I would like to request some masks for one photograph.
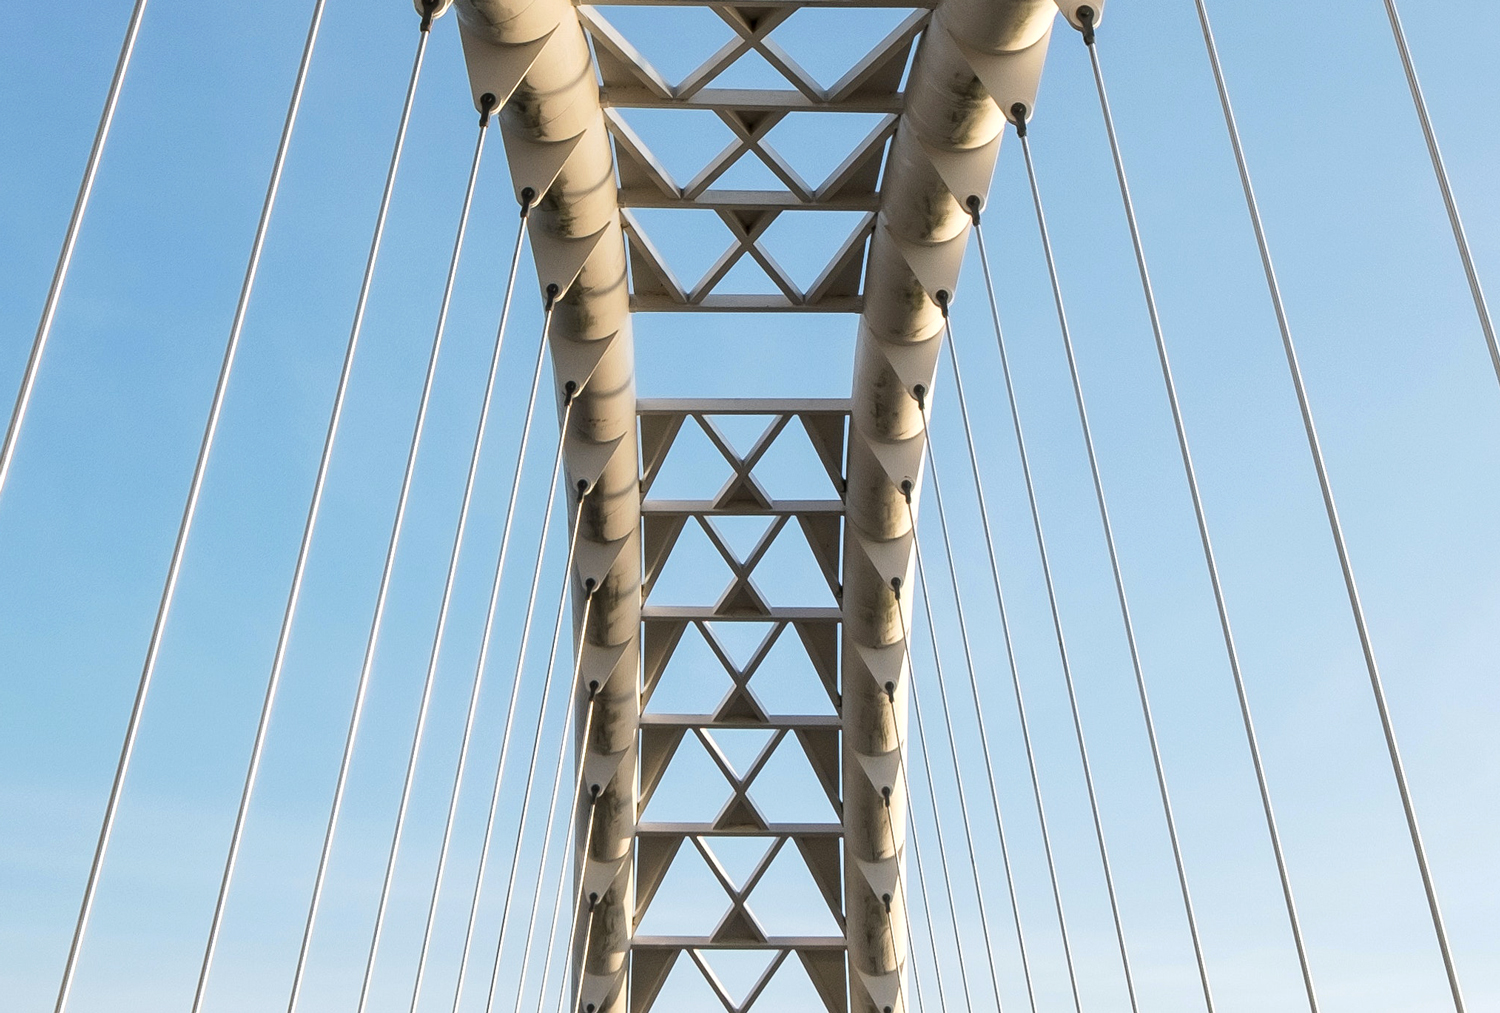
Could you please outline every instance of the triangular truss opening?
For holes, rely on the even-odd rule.
[[[708,110],[621,107],[611,110],[611,115],[622,121],[645,146],[648,151],[670,174],[672,181],[681,186],[696,176],[725,148],[735,140],[734,133],[719,116]]]
[[[788,89],[792,83],[760,53],[751,48],[709,81],[709,87],[732,89]]]
[[[636,933],[646,936],[668,936],[679,935],[708,936],[733,907],[732,901],[703,857],[691,845],[683,844],[677,851],[640,921]]]
[[[773,964],[781,962],[784,958],[778,951],[754,950],[704,949],[694,954],[717,982],[734,1009],[747,1009],[747,1001],[755,996],[766,983]]]
[[[775,416],[727,414],[706,416],[706,421],[711,424],[734,452],[742,460],[747,457],[766,433],[769,427],[775,420]]]
[[[737,621],[733,622],[711,622],[706,624],[708,633],[737,669],[742,669],[749,664],[774,627],[772,623],[762,622]]]
[[[775,500],[827,500],[841,498],[841,490],[834,485],[826,463],[811,443],[801,419],[790,424],[771,445],[756,466],[755,473],[762,486]],[[830,456],[838,461],[835,471],[843,471],[842,439],[828,449]]]
[[[768,191],[787,196],[791,193],[782,179],[777,176],[763,160],[752,153],[746,153],[737,158],[713,183],[712,190],[739,190]]]
[[[682,425],[661,463],[650,488],[650,498],[668,500],[711,500],[733,473],[733,468],[699,425],[689,421]]]
[[[795,111],[787,114],[767,133],[766,139],[801,177],[816,186],[822,187],[837,169],[889,117],[881,113]]]
[[[847,76],[856,65],[876,51],[878,45],[900,26],[910,13],[909,9],[859,7],[847,10],[825,7],[806,7],[795,12],[768,35],[826,90]]]
[[[706,7],[687,5],[632,5],[593,6],[593,14],[604,19],[670,84],[676,85],[698,68],[734,36],[734,31]]]
[[[724,251],[735,248],[737,241],[732,231],[719,217],[696,209],[670,208],[636,208],[631,211],[631,216],[649,240],[652,248],[678,283],[690,291],[700,286],[703,279],[710,276],[724,255]]]
[[[757,915],[768,936],[838,936],[844,933],[829,904],[817,902],[831,892],[838,896],[838,882],[827,883],[828,890],[818,884],[801,852],[789,843],[774,858],[753,891],[752,897],[760,901]]]
[[[783,961],[756,1001],[758,1009],[780,1013],[831,1013],[830,1009],[824,1002],[799,959],[794,955]]]
[[[683,954],[674,963],[651,1008],[660,1011],[691,1011],[695,1013],[719,1013],[724,1007],[705,977],[688,955]]]
[[[700,843],[710,851],[726,875],[737,889],[743,890],[753,873],[758,869],[768,853],[775,844],[775,838],[751,837],[717,837],[703,839]]]
[[[868,229],[869,215],[861,211],[819,211],[785,211],[765,230],[760,245],[783,269],[799,291],[808,292],[856,235]]]
[[[723,515],[706,519],[707,523],[739,560],[744,561],[750,557],[775,522],[775,518],[759,515]]]
[[[733,789],[701,743],[692,735],[684,737],[642,815],[643,822],[686,823],[712,823],[718,818],[726,804],[733,796]]]
[[[757,589],[771,607],[823,607],[837,605],[827,575],[814,556],[807,539],[797,523],[788,525],[770,545],[754,572]]]
[[[647,705],[646,712],[661,714],[700,714],[712,712],[732,685],[732,680],[695,625],[689,623],[663,671]]]
[[[774,733],[763,729],[740,729],[718,728],[703,733],[718,749],[724,759],[741,779],[749,774]]]
[[[743,255],[738,258],[733,265],[712,287],[710,291],[750,295],[787,296],[786,290],[768,272],[764,266],[749,255]]]
[[[795,632],[788,630],[772,646],[750,682],[756,698],[770,715],[804,714],[813,715],[832,715],[836,712],[804,646]]]
[[[749,795],[769,823],[838,823],[842,817],[833,807],[801,745],[795,736],[787,736],[780,744],[765,765],[756,783],[750,786]]]
[[[696,522],[685,525],[672,551],[661,568],[651,592],[651,603],[657,605],[691,605],[716,600],[734,580],[734,574],[702,528]]]

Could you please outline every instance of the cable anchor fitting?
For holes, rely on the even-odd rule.
[[[1010,108],[1011,120],[1016,130],[1017,136],[1022,139],[1026,138],[1028,131],[1027,120],[1028,122],[1029,109],[1024,103],[1016,102]]]
[[[519,199],[520,205],[520,216],[524,221],[529,217],[529,213],[531,209],[536,203],[538,196],[534,188],[527,186],[522,189]],[[555,286],[549,286],[549,290]]]
[[[1093,7],[1085,5],[1079,7],[1076,12],[1085,45],[1091,47],[1095,45],[1095,31],[1096,13]]]
[[[550,314],[554,308],[556,301],[560,294],[560,287],[555,283],[549,283],[546,288],[545,292],[544,311]],[[529,208],[529,204],[524,206]]]
[[[499,102],[493,93],[487,92],[480,97],[480,118],[479,123],[481,130],[486,129],[489,125],[492,113]]]
[[[423,0],[420,26],[419,30],[423,33],[429,32],[433,23],[438,5],[438,0]]]
[[[980,196],[976,194],[970,194],[965,201],[965,206],[968,211],[974,226],[978,228],[980,224],[981,211],[984,202]]]

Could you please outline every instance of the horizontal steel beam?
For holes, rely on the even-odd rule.
[[[641,613],[643,621],[658,620],[674,620],[720,622],[748,621],[755,622],[798,622],[817,621],[838,622],[841,618],[841,610],[836,607],[792,607],[772,608],[764,613],[748,613],[722,614],[716,611],[715,606],[664,606],[644,605]]]
[[[879,195],[874,193],[848,195],[842,194],[805,201],[788,190],[744,190],[708,189],[695,197],[671,196],[658,189],[646,187],[632,187],[619,190],[620,206],[631,208],[666,209],[698,209],[722,211],[876,211],[879,207]]]
[[[713,415],[785,415],[815,413],[847,413],[852,402],[847,398],[639,398],[636,403],[638,415],[650,414]]]
[[[838,113],[899,113],[904,105],[902,93],[879,94],[827,101],[818,101],[795,89],[740,89],[704,88],[689,96],[665,97],[643,87],[610,86],[600,89],[600,102],[604,107],[632,108],[692,109],[727,112],[769,112],[804,111]]]
[[[695,517],[738,516],[750,515],[767,517],[844,514],[844,503],[839,500],[791,500],[773,501],[769,507],[748,508],[735,506],[721,507],[708,500],[647,500],[642,502],[642,514]]]
[[[636,837],[842,837],[844,827],[838,823],[772,823],[763,828],[732,827],[720,828],[711,823],[667,822],[643,823],[637,825]]]
[[[652,949],[657,950],[703,950],[707,949],[792,951],[829,949],[842,950],[845,944],[843,936],[785,936],[769,937],[762,941],[735,939],[716,941],[709,937],[689,936],[636,936],[632,946],[634,950]]]
[[[768,730],[837,729],[842,727],[842,719],[836,715],[791,715],[771,716],[764,720],[734,718],[717,720],[708,715],[698,714],[645,714],[640,721],[641,727],[657,727],[691,729],[734,728],[764,729]]]
[[[637,312],[783,312],[862,313],[864,304],[863,297],[832,297],[809,303],[794,303],[781,295],[710,295],[695,303],[678,301],[668,296],[652,295],[631,295],[630,310]]]

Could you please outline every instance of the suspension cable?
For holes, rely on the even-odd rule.
[[[918,878],[932,959],[933,974],[937,982],[939,1010],[946,1008],[938,951],[927,892],[926,880],[922,868],[916,823],[914,814],[909,823],[909,838],[912,846],[914,863],[917,868]],[[903,788],[909,807],[912,796],[905,753],[904,749],[898,751],[898,766]],[[913,945],[914,933],[911,921],[908,901],[909,892],[898,877],[898,885],[902,890],[903,913],[906,925],[909,948]],[[897,722],[895,707],[895,682],[887,682],[884,687],[894,728]],[[913,975],[915,981],[918,1005],[925,1013],[925,1005],[922,998],[920,972],[914,968]]]
[[[946,848],[937,801],[937,796],[916,679],[911,677],[910,688],[918,739],[933,817],[943,882],[948,905],[966,1010],[971,1013],[974,1009],[961,940],[950,872],[946,856]],[[900,607],[901,579],[893,576],[890,587],[897,600],[897,613],[901,626],[903,643],[907,645],[909,668],[910,664],[910,631]],[[924,596],[924,603],[929,619],[929,628],[935,671],[940,672],[942,667],[935,630],[931,623],[931,609]],[[953,761],[957,770],[956,753]],[[942,684],[940,674],[937,681]]]
[[[936,670],[940,706],[952,758],[961,815],[974,881],[986,956],[997,1010],[1001,1008],[1000,995],[993,945],[990,937],[987,911],[977,858],[977,852],[967,807],[968,792],[964,783],[946,684],[939,666]],[[928,620],[935,643],[937,634],[931,609],[930,591],[927,583],[920,539],[913,504],[913,484],[908,480],[901,483],[912,532],[920,587]],[[1001,835],[1002,860],[1010,884],[1008,853],[1005,849],[1002,826]],[[965,631],[964,640],[966,660],[972,665]],[[928,460],[935,464],[928,442]],[[931,476],[936,490],[936,469]],[[1019,907],[1015,909],[1019,929]],[[1011,897],[1014,904],[1016,899],[1013,891]]]
[[[585,961],[591,937],[593,915],[597,901],[597,895],[580,896],[578,904],[570,905],[572,909],[565,957],[566,965],[561,976],[556,1009],[558,1013],[563,1010],[574,949],[577,942],[577,929],[579,921],[586,916],[590,924],[584,938],[583,953]],[[592,844],[595,818],[598,799],[601,793],[601,786],[591,786],[583,847],[580,853],[586,866]],[[579,910],[583,903],[587,903],[586,914]],[[541,1000],[539,996],[538,1013],[541,1009]],[[580,969],[579,980],[581,984],[582,973]]]
[[[977,495],[1001,624],[1002,637],[1010,670],[1012,686],[1058,925],[1075,1012],[1081,1013],[1081,997],[1045,807],[1014,646],[1007,614],[974,436],[963,388],[956,347],[950,328],[947,334],[958,402]],[[996,292],[979,216],[979,199],[971,195],[967,203],[974,219],[975,233],[1019,457],[1024,475],[1029,476],[1029,460],[1009,366],[1004,336],[1000,321]]]
[[[41,361],[53,327],[63,287],[67,279],[85,213],[88,207],[105,145],[110,132],[127,71],[132,58],[148,0],[135,0],[110,85],[44,304],[40,319],[0,450],[0,497],[3,492],[13,458],[17,441],[30,403]]]
[[[1500,345],[1465,231],[1412,58],[1395,0],[1383,0],[1387,15],[1445,207],[1479,320],[1496,373],[1500,378]],[[1197,7],[1217,79],[1221,79],[1216,47],[1203,5],[1200,1]],[[1457,990],[1456,980],[1451,986]]]
[[[343,751],[288,1000],[288,1013],[294,1013],[298,1004],[333,847],[367,695],[407,509],[453,295],[494,99],[486,94],[448,270],[392,526],[389,538]]]
[[[381,939],[418,761],[424,741],[432,694],[451,607],[458,566],[466,536],[475,485],[483,448],[520,259],[526,235],[524,220],[531,204],[523,193],[523,223],[517,234],[497,333],[479,415],[442,594],[399,802],[363,975],[357,1013],[364,1013],[368,998]],[[551,306],[549,300],[541,331],[544,346],[551,320]]]
[[[988,787],[998,833],[1001,863],[1011,905],[1019,952],[1030,1010],[1036,1013],[1035,993],[1021,919],[1019,902],[998,795],[998,791],[979,691],[974,656],[968,632],[957,568],[939,481],[936,458],[932,446],[927,414],[925,389],[919,384],[916,393],[927,441],[925,451],[930,470],[943,545],[955,603],[956,616],[975,713]],[[940,296],[939,302],[943,313],[944,332],[948,346],[954,345],[947,298]],[[916,527],[909,490],[906,502],[914,531]],[[994,986],[998,995],[998,981]]]
[[[202,1007],[242,843],[249,808],[253,798],[273,710],[280,685],[329,472],[378,259],[429,37],[424,17],[405,96],[351,328],[296,561],[246,775],[193,998],[190,1013],[199,1013]]]
[[[451,1009],[457,1013],[467,976],[469,958],[479,915],[479,903],[487,871],[492,839],[498,820],[500,793],[512,738],[511,734],[517,709],[520,683],[531,632],[531,626],[542,578],[542,563],[547,536],[550,530],[552,508],[563,463],[566,435],[577,390],[574,382],[568,381],[564,388],[564,409],[560,427],[560,435],[549,483],[549,491],[533,576],[524,617],[512,686],[491,793],[479,858],[471,893],[470,904]],[[486,635],[481,646],[480,665],[486,664],[490,643],[491,626],[487,623]],[[571,573],[577,537],[570,537],[566,572]],[[548,309],[549,319],[556,292],[555,285],[549,289]],[[492,594],[491,619],[494,612],[494,602]]]
[[[523,466],[527,454],[547,348],[546,339],[540,341],[511,484],[511,490],[503,519],[500,546],[491,587],[480,654],[477,660],[448,803],[438,861],[429,898],[428,908],[409,1010],[414,1013],[418,1005],[431,949],[431,939],[435,928],[439,899],[445,879],[462,787],[468,767],[473,729],[476,722],[487,668],[488,652],[519,496]],[[524,230],[532,200],[532,189],[526,188],[522,195],[522,219],[520,227]],[[512,688],[511,714],[519,687],[518,680]],[[505,732],[508,738],[510,724],[508,719]],[[556,482],[555,470],[551,484]]]
[[[520,814],[500,916],[500,927],[486,1000],[486,1013],[492,1010],[498,983],[511,906],[514,899],[521,852],[530,815],[530,800],[540,753],[540,745],[547,708],[555,682],[550,676],[571,586],[572,566],[582,526],[582,517],[588,491],[586,482],[579,479],[579,501],[574,520],[569,557],[562,594],[556,614],[553,653],[549,661],[548,673],[538,711],[531,754],[519,809]],[[592,608],[595,585],[592,577],[584,582],[585,593],[580,626],[580,638],[576,653],[574,684],[581,669],[583,640]],[[561,753],[565,754],[567,736],[562,736]],[[549,827],[543,827],[545,840]]]
[[[564,910],[563,899],[568,878],[567,871],[569,851],[576,840],[576,821],[577,803],[582,794],[582,771],[580,771],[580,782],[574,800],[573,815],[568,822],[559,863],[559,873],[551,911],[547,947],[542,965],[542,979],[537,996],[536,1013],[542,1013],[545,1000],[555,946],[561,930],[561,917]],[[516,1008],[516,1013],[520,1011],[521,995],[518,989]],[[591,696],[588,720],[592,721],[592,707],[593,699]]]
[[[1047,588],[1047,605],[1052,611],[1052,626],[1058,640],[1058,656],[1062,663],[1062,679],[1068,691],[1068,707],[1073,715],[1073,731],[1079,745],[1079,761],[1083,768],[1083,779],[1089,795],[1089,811],[1094,819],[1094,836],[1100,850],[1100,866],[1104,871],[1104,888],[1110,899],[1110,915],[1115,923],[1115,938],[1121,954],[1121,967],[1125,975],[1125,986],[1133,1013],[1139,1013],[1140,1005],[1136,998],[1136,978],[1131,974],[1130,953],[1125,946],[1125,926],[1115,888],[1115,873],[1110,866],[1110,853],[1104,841],[1104,820],[1100,813],[1100,801],[1094,787],[1094,771],[1089,763],[1089,748],[1083,733],[1083,717],[1079,709],[1079,694],[1073,682],[1073,666],[1068,658],[1068,648],[1062,630],[1062,613],[1058,607],[1058,594],[1041,527],[1041,511],[1037,505],[1037,493],[1026,458],[1022,458],[1022,470],[1026,477],[1026,496],[1031,504],[1032,525],[1037,533],[1037,548]],[[1062,306],[1061,290],[1056,286],[1056,270],[1053,266],[1052,247],[1037,185],[1032,173],[1032,201],[1037,209],[1037,223],[1049,272],[1053,279],[1053,297],[1058,305],[1058,322],[1067,336],[1069,322]],[[1031,147],[1026,139],[1026,120],[1023,116],[1015,131],[1020,138],[1028,167],[1031,172]],[[1011,373],[1007,371],[1007,387]]]
[[[55,1013],[63,1013],[67,1007],[87,926],[91,917],[102,867],[112,837],[124,783],[134,752],[144,708],[159,656],[164,630],[174,600],[186,548],[198,506],[208,461],[215,440],[229,381],[243,331],[247,311],[263,251],[326,2],[316,0],[256,230],[211,403],[148,644],[143,665],[69,947],[54,1009]]]
[[[1455,1009],[1464,1013],[1464,1003],[1456,968],[1428,862],[1364,612],[1316,428],[1242,144],[1207,13],[1202,0],[1195,0],[1224,118],[1295,392],[1317,478],[1381,725]],[[1089,52],[1134,241],[1144,286],[1152,309],[1152,320],[1165,369],[1166,360],[1143,254],[1109,108],[1096,48],[1089,33]],[[1195,483],[1190,483],[1194,490],[1194,503],[1198,503]],[[1205,527],[1204,545],[1209,548]]]
[[[552,841],[551,830],[561,795],[568,737],[566,733],[568,725],[565,721],[546,819],[543,825],[546,829],[538,869],[538,887],[522,952],[527,954],[531,952],[536,927],[543,909],[539,902],[541,886],[545,879]],[[586,747],[592,732],[598,688],[597,680],[589,684],[580,740]],[[567,845],[572,839],[570,819],[570,832],[565,834],[559,868],[558,891],[552,908],[554,915],[560,906],[567,865]],[[520,1013],[530,963],[523,961],[515,998],[514,1013]],[[547,672],[552,671],[560,641],[562,612],[559,612]],[[542,964],[543,976],[539,997],[545,993],[546,970],[552,956],[552,941],[549,934],[547,954]],[[587,773],[585,764],[579,763],[579,782],[574,792],[574,811]],[[573,684],[576,689],[581,673],[581,638],[574,670]],[[591,587],[588,592],[591,600],[593,591]]]
[[[1085,448],[1135,682],[1184,910],[1207,1013],[1214,1012],[1214,1000],[1169,792],[1119,557],[1109,513],[1056,264],[1034,164],[1025,119],[1027,112],[1019,103],[1013,111],[1021,144],[1040,236]]]

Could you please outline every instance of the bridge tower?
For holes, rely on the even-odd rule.
[[[805,7],[893,6],[893,1],[778,0],[702,4],[732,28],[734,38],[682,82],[670,83],[595,10],[561,0],[455,0],[475,104],[495,101],[517,197],[528,208],[529,234],[543,295],[551,308],[550,341],[578,545],[572,577],[578,665],[575,712],[581,790],[575,804],[577,1009],[586,1013],[647,1013],[673,966],[694,961],[727,1008],[747,1011],[783,961],[799,960],[831,1013],[903,1013],[908,1007],[905,762],[912,595],[914,522],[922,481],[929,396],[960,267],[1008,122],[1029,116],[1058,11],[1079,25],[1079,4],[1050,0],[948,0],[913,11],[832,87],[821,85],[767,34]],[[847,313],[859,317],[854,371],[848,400],[769,400],[748,389],[741,400],[636,400],[630,315],[634,312],[747,313],[773,327],[776,313]],[[823,937],[769,936],[745,905],[760,873],[778,853],[799,857],[842,933]],[[724,886],[726,914],[704,937],[649,937],[637,931],[673,861],[698,850]],[[795,112],[878,113],[879,123],[822,182],[804,181],[765,138],[777,122]],[[735,138],[694,180],[675,181],[619,110],[711,111]],[[859,223],[810,288],[798,287],[759,242],[784,211],[860,211]],[[691,738],[705,746],[732,789],[730,801],[709,823],[656,823],[642,817],[683,743]],[[766,819],[749,795],[756,775],[777,749],[800,749],[837,818],[823,823],[779,824]],[[733,688],[709,713],[642,714],[684,636],[702,636],[724,667]],[[642,208],[691,209],[706,228],[727,225],[734,242],[698,282],[676,279],[635,212]],[[701,527],[735,576],[717,599],[685,607],[655,604],[650,595],[682,532]],[[774,539],[802,536],[826,577],[833,606],[771,607],[757,588],[754,571]],[[831,702],[832,716],[769,712],[755,696],[754,669],[778,641],[804,651]],[[700,427],[733,471],[728,483],[690,500],[653,499],[650,489],[677,436]],[[775,441],[798,438],[800,428],[827,472],[829,493],[821,500],[777,501],[756,478],[755,466]],[[727,995],[702,955],[727,948],[773,953],[761,983],[737,999]],[[768,852],[746,882],[737,882],[712,858],[715,840],[761,838]],[[745,90],[714,86],[740,59],[765,60],[785,78],[785,88]],[[735,190],[715,185],[741,159],[759,163],[784,184],[781,189]],[[746,258],[765,270],[780,291],[770,295],[725,291],[733,267]],[[756,624],[764,633],[749,661],[737,660],[713,632],[726,624]],[[715,524],[727,518],[761,518],[767,531],[748,553],[737,553]],[[736,448],[715,419],[758,415],[767,428],[748,451]],[[766,746],[737,768],[713,736],[759,730]]]

